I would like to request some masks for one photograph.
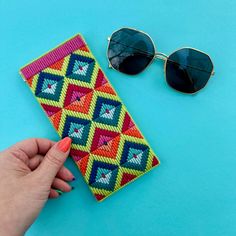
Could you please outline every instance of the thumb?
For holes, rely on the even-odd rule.
[[[54,144],[53,146],[47,153],[39,166],[36,170],[37,174],[41,181],[51,184],[53,181],[55,177],[67,158],[69,154],[71,143],[71,138],[67,137]]]

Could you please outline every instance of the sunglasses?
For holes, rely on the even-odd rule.
[[[113,33],[108,39],[109,42],[107,51],[107,55],[109,62],[109,67],[110,67],[120,72],[130,75],[135,75],[140,73],[146,69],[155,59],[160,59],[165,62],[164,69],[166,80],[169,86],[180,92],[191,94],[195,93],[204,88],[211,76],[214,75],[214,67],[210,56],[203,52],[193,48],[185,47],[177,50],[168,56],[163,53],[157,52],[153,41],[149,35],[141,31],[130,28],[121,28]]]

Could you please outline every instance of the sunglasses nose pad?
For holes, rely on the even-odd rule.
[[[167,55],[163,53],[158,52],[156,53],[155,54],[155,59],[159,59],[165,61],[169,58],[168,57]]]

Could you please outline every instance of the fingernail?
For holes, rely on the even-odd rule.
[[[60,195],[62,195],[64,193],[60,190],[56,189],[56,192]]]
[[[59,150],[65,153],[68,151],[71,145],[71,140],[72,142],[71,138],[67,137],[65,137],[65,138],[60,141],[59,140],[58,146]]]

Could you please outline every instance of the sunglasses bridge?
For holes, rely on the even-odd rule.
[[[159,59],[165,61],[169,58],[168,57],[166,54],[158,52],[156,52],[154,58],[155,59]]]

